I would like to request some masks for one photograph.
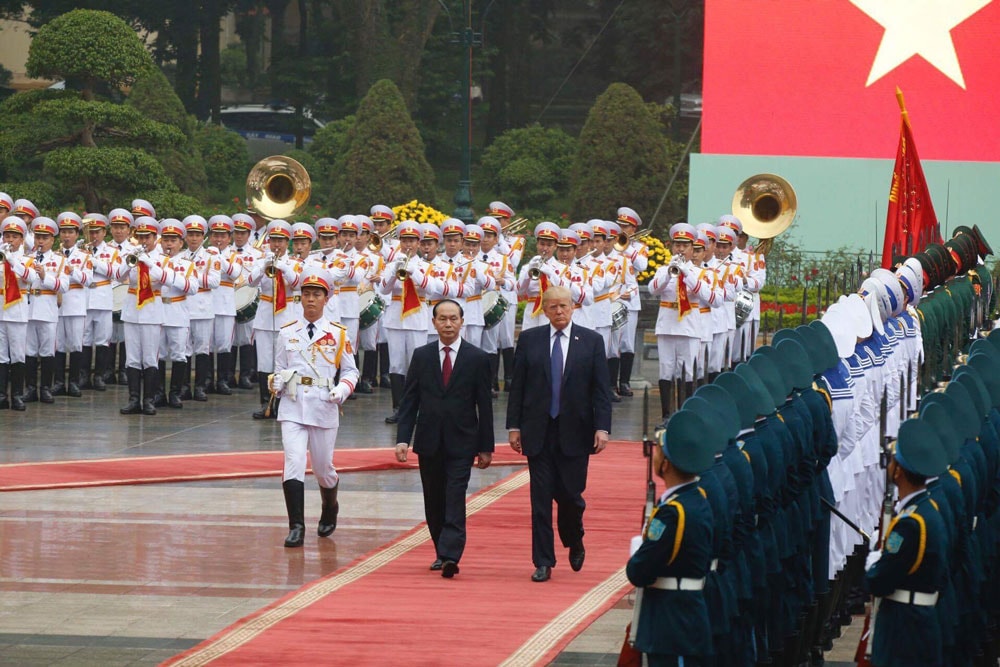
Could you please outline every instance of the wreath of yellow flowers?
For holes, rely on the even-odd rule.
[[[658,268],[669,263],[671,258],[671,252],[661,240],[653,236],[648,236],[641,240],[646,245],[648,256],[648,262],[647,269],[639,273],[636,280],[641,284],[645,284],[649,282],[655,274]]]
[[[406,220],[412,220],[421,223],[431,223],[439,225],[449,216],[415,199],[407,203],[396,206],[392,209],[396,216],[397,223]]]

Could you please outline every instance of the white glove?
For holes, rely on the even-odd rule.
[[[554,277],[555,273],[553,267],[547,263],[542,263],[538,268],[539,271],[550,279]]]
[[[350,389],[346,386],[342,384],[338,384],[337,386],[329,390],[328,401],[338,405],[340,405],[344,403],[350,395]]]
[[[140,262],[151,268],[155,265],[155,260],[147,253],[142,253],[138,258]]]
[[[876,550],[869,553],[866,559],[866,570],[871,569],[880,559],[882,555],[882,550]]]
[[[536,269],[540,267],[542,263],[541,257],[536,255],[529,261],[528,266],[529,269]]]
[[[270,388],[272,392],[277,393],[281,392],[285,385],[285,381],[280,373],[275,373],[270,376]]]
[[[643,543],[643,539],[642,535],[636,535],[631,538],[630,545],[630,549],[629,553],[630,557],[635,554],[642,544]]]

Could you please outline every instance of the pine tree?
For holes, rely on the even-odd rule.
[[[655,209],[671,176],[672,166],[669,154],[669,143],[657,118],[634,89],[624,83],[615,83],[599,96],[589,113],[579,139],[580,146],[573,167],[571,181],[571,216],[575,221],[595,217],[612,218],[619,206],[630,206],[648,220]]]
[[[424,144],[418,131],[411,118],[399,89],[390,80],[384,79],[374,84],[359,105],[355,121],[346,136],[347,149],[334,167],[331,208],[340,211],[366,211],[374,203],[393,205],[415,199],[431,203],[434,197],[434,173],[425,156]]]

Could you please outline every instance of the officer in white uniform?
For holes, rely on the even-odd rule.
[[[213,215],[208,221],[211,243],[218,251],[217,259],[220,272],[220,285],[213,292],[213,306],[215,314],[213,329],[213,351],[216,355],[216,381],[214,385],[214,392],[225,396],[233,394],[228,380],[234,368],[231,350],[234,339],[236,310],[234,288],[244,273],[242,260],[231,244],[233,238],[234,222],[228,215]]]
[[[646,270],[648,266],[648,250],[645,244],[640,241],[631,240],[642,222],[637,212],[628,207],[620,207],[617,211],[617,221],[621,229],[629,238],[629,243],[621,253],[624,259],[624,289],[619,297],[628,307],[628,321],[621,331],[619,349],[621,358],[620,377],[617,383],[620,396],[632,397],[633,393],[630,387],[631,374],[634,362],[636,329],[641,307],[637,278],[638,274]],[[611,380],[614,385],[617,381],[612,376]]]
[[[199,401],[207,401],[206,387],[211,375],[211,347],[215,314],[214,309],[213,292],[219,286],[221,279],[220,263],[217,258],[217,248],[203,246],[207,230],[207,221],[201,215],[189,215],[181,221],[185,229],[184,241],[187,248],[182,257],[193,264],[197,279],[197,290],[187,296],[186,304],[189,318],[189,334],[186,358],[189,367],[193,356],[194,362],[194,388],[187,387],[190,376],[190,368],[185,372],[182,384],[181,400],[193,399]],[[178,374],[175,368],[173,375]]]
[[[456,271],[455,279],[458,286],[457,296],[465,300],[464,327],[462,337],[468,342],[476,347],[481,347],[484,329],[482,302],[483,294],[496,289],[496,281],[492,275],[489,264],[482,259],[479,253],[483,236],[483,229],[477,225],[465,225],[463,248],[464,258]]]
[[[18,217],[7,217],[0,224],[2,235],[4,259],[0,264],[0,300],[2,304],[0,311],[0,409],[26,410],[23,402],[28,311],[28,294],[34,273],[29,264],[33,261],[23,253],[23,245],[28,226]],[[9,394],[7,389],[8,377],[10,386]]]
[[[275,355],[278,349],[278,332],[284,325],[294,321],[293,294],[299,283],[303,265],[290,259],[288,251],[292,231],[289,222],[278,219],[268,225],[268,235],[269,251],[262,260],[256,263],[250,274],[249,283],[259,288],[261,303],[254,318],[254,337],[258,356],[257,363],[261,408],[253,413],[253,419],[264,419],[275,418],[277,410],[267,411],[269,399],[267,375],[273,372]]]
[[[55,373],[52,391],[53,395],[67,395],[71,397],[80,397],[84,366],[83,346],[84,330],[87,313],[87,295],[86,285],[89,281],[85,274],[89,273],[87,252],[77,246],[82,228],[82,219],[75,212],[63,212],[58,215],[56,221],[59,228],[60,244],[59,252],[65,257],[64,278],[69,281],[68,291],[63,295],[59,308],[59,319],[56,335]],[[69,355],[69,376],[66,380],[66,360]]]
[[[503,347],[507,342],[505,331],[508,326],[508,320],[516,320],[516,279],[515,268],[507,254],[499,249],[498,243],[502,233],[500,222],[493,216],[483,216],[476,223],[484,231],[480,249],[480,259],[488,265],[501,296],[508,303],[499,322],[484,331],[482,341],[482,349],[491,355],[492,392],[495,399],[499,390],[498,376],[500,363],[502,356],[507,377],[512,368],[513,360],[513,325],[510,326],[511,334],[509,346]],[[505,378],[504,389],[509,391],[509,381]],[[506,353],[509,358],[503,357]]]
[[[278,411],[284,453],[283,488],[290,530],[284,544],[287,548],[302,547],[304,540],[304,483],[308,455],[321,493],[322,509],[317,532],[320,537],[330,536],[337,526],[339,477],[333,462],[341,406],[353,392],[359,376],[346,328],[325,318],[323,314],[332,286],[331,276],[320,267],[309,266],[302,273],[303,318],[286,324],[280,331],[274,374],[270,378],[271,389],[282,398]]]
[[[538,254],[520,269],[516,286],[519,301],[526,302],[522,320],[522,332],[535,326],[546,325],[548,321],[542,310],[542,292],[553,284],[550,279],[551,270],[546,272],[541,271],[542,266],[556,263],[553,257],[561,229],[554,223],[545,220],[535,227],[536,250]]]
[[[91,388],[97,391],[106,391],[105,375],[112,369],[111,363],[112,351],[109,345],[111,339],[113,324],[112,311],[113,307],[112,268],[117,258],[117,251],[104,240],[108,227],[108,218],[101,213],[87,213],[82,220],[87,232],[85,286],[87,297],[86,317],[83,332],[83,368],[85,379],[82,388]],[[91,379],[91,365],[94,373]]]
[[[383,319],[390,347],[390,383],[394,413],[385,419],[386,423],[396,423],[398,419],[398,409],[403,390],[405,376],[414,350],[427,343],[427,335],[429,314],[428,301],[439,298],[446,293],[444,283],[431,275],[431,266],[419,257],[418,248],[422,235],[420,224],[413,221],[405,221],[399,224],[399,246],[393,252],[383,272],[378,288],[387,301],[387,307]],[[401,281],[398,274],[406,275]]]
[[[256,369],[256,353],[253,343],[253,315],[237,312],[234,328],[233,345],[231,351],[234,355],[233,368],[237,365],[235,360],[238,355],[239,379],[235,386],[240,389],[252,389],[257,376]],[[232,216],[234,229],[233,234],[233,244],[236,255],[244,269],[237,287],[246,283],[255,263],[264,255],[250,240],[256,224],[252,216],[245,213],[237,213]]]
[[[163,325],[161,329],[159,355],[161,368],[165,371],[167,361],[171,362],[171,381],[165,404],[172,408],[182,408],[181,390],[190,378],[187,357],[190,332],[189,298],[197,294],[201,281],[188,251],[183,250],[186,227],[181,221],[171,218],[161,221],[160,232],[165,278],[161,290],[161,299],[163,311]]]
[[[112,372],[108,381],[123,385],[127,385],[126,368],[127,354],[125,348],[124,324],[121,318],[121,309],[116,316],[113,312],[113,319],[111,341],[111,354],[109,358],[109,368]],[[134,218],[128,210],[121,208],[111,209],[108,215],[112,240],[108,243],[116,252],[119,260],[130,253],[134,248],[130,236]],[[120,292],[119,283],[112,274],[112,290]],[[116,367],[115,358],[117,353],[117,377],[113,371]]]
[[[46,217],[34,217],[31,227],[34,237],[34,260],[31,265],[35,272],[29,294],[29,310],[26,349],[27,388],[24,400],[29,403],[38,400],[45,403],[55,402],[51,391],[55,370],[55,354],[58,323],[58,299],[68,291],[70,277],[65,274],[66,257],[53,249],[54,239],[58,230],[56,222]],[[40,369],[40,377],[36,380],[35,368]]]

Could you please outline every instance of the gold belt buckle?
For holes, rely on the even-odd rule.
[[[309,386],[313,385],[313,378],[307,376],[304,376],[300,377],[300,384],[307,386]]]

